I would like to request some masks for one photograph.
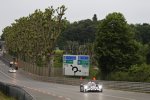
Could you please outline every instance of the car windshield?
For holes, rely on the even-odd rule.
[[[96,85],[95,82],[88,82],[88,85],[91,86],[95,86]]]

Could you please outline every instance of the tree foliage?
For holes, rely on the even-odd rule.
[[[138,48],[138,47],[135,42],[134,38],[134,34],[127,23],[124,17],[121,13],[110,13],[112,14],[108,14],[104,20],[103,19],[98,29],[98,31],[95,44],[95,51],[96,57],[98,64],[100,71],[101,69],[102,78],[105,79],[110,72],[120,70],[126,70],[130,68],[130,66],[135,64],[138,63],[139,59],[138,54],[137,56]]]
[[[23,17],[14,21],[16,22],[11,24],[13,25],[4,28],[3,33],[4,38],[6,43],[7,49],[9,52],[15,56],[19,56],[21,58],[32,58],[34,62],[35,61],[38,61],[38,59],[43,59],[45,60],[48,56],[46,55],[51,54],[52,54],[54,48],[56,44],[56,42],[59,36],[64,25],[65,20],[63,17],[65,13],[64,13],[66,10],[65,6],[61,6],[56,9],[53,9],[53,7],[46,8],[44,12],[43,12],[40,10],[35,10],[35,12],[26,17]]]
[[[150,64],[150,49],[149,51],[150,47],[150,25],[147,23],[142,23],[144,24],[140,24],[130,25],[134,28],[135,32],[135,35],[136,33],[135,37],[137,41],[138,41],[143,45],[148,46],[148,50],[147,48],[146,53],[145,50],[144,48],[141,48],[141,52],[142,52],[146,54],[142,57],[146,57],[146,62],[144,63]]]
[[[141,43],[146,44],[150,43],[150,25],[146,23],[142,23],[144,24],[135,24],[134,27],[136,31],[135,30],[136,34],[136,39],[141,42]]]
[[[110,74],[108,78],[107,76],[107,80],[123,81],[127,81],[138,82],[150,82],[150,65],[148,65],[144,63],[142,64],[138,64],[134,65],[130,68],[129,69],[128,71],[122,71],[112,72],[111,75]]]
[[[76,41],[80,44],[82,45],[88,42],[93,42],[95,38],[96,29],[96,25],[92,20],[88,19],[84,20],[82,20],[78,22],[70,23],[68,23],[68,25],[64,31],[63,30],[62,37],[61,37],[65,43],[64,43],[65,45],[67,41]]]

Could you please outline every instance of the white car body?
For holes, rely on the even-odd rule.
[[[80,85],[80,92],[103,92],[103,88],[101,84],[91,81]]]
[[[9,70],[10,73],[16,73],[16,70],[11,68]]]

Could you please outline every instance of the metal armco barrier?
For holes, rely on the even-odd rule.
[[[150,93],[150,83],[140,82],[133,82],[119,81],[102,81],[102,82],[104,85],[104,87],[114,89],[124,90],[128,91],[141,92],[146,93]]]
[[[0,83],[0,91],[4,93],[4,94],[8,96],[13,97],[17,100],[35,100],[31,95],[26,92],[23,88],[13,85],[1,82]]]
[[[0,91],[4,93],[4,94],[8,96],[13,97],[17,100],[36,100],[22,88],[21,87],[6,83],[0,82]]]

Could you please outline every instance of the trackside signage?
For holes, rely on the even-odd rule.
[[[90,60],[89,55],[63,55],[63,73],[64,75],[73,76],[89,76],[89,68]]]

